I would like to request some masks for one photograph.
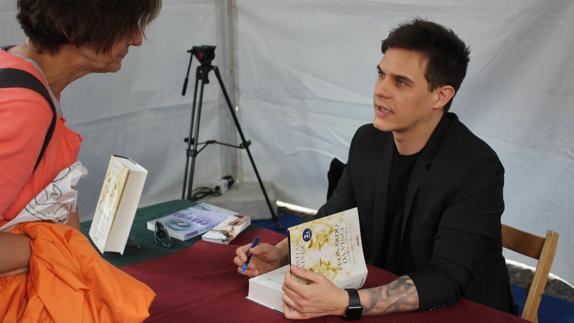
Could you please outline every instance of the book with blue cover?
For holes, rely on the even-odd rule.
[[[231,215],[235,215],[238,213],[205,203],[199,203],[185,209],[177,211],[166,216],[156,219],[148,221],[147,226],[148,230],[155,231],[155,221],[160,221],[164,226],[171,237],[178,240],[185,241],[200,235],[208,231],[226,219]]]

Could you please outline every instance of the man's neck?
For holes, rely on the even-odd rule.
[[[398,131],[393,131],[393,136],[395,144],[400,155],[406,156],[415,154],[421,151],[425,146],[444,114],[442,111],[436,111],[429,120],[419,124],[415,128]]]

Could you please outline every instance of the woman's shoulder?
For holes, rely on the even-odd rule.
[[[45,124],[49,125],[52,117],[51,109],[48,103],[43,96],[30,89],[14,87],[8,88],[0,88],[0,112],[1,120],[4,120],[3,124],[7,123],[16,124],[24,123],[33,126]],[[44,83],[41,71],[31,62],[21,57],[7,53],[6,51],[0,49],[0,68],[18,69],[31,74],[43,83]]]
[[[42,81],[43,79],[42,73],[35,64],[28,60],[20,56],[11,54],[4,50],[0,48],[0,69],[4,68],[8,68],[17,69],[24,71],[31,74],[37,78]]]
[[[0,49],[0,68],[12,68],[21,70],[29,73],[33,75],[37,78],[43,80],[42,73],[35,64],[31,61],[21,56],[12,54],[3,49]]]

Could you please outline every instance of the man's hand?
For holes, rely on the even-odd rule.
[[[343,315],[349,303],[349,298],[346,291],[337,287],[327,278],[323,275],[293,266],[291,266],[291,272],[285,273],[285,280],[283,288],[284,293],[283,300],[285,317],[289,319],[306,319],[329,315]],[[310,284],[303,284],[292,277],[291,273],[308,281]]]
[[[252,277],[268,272],[280,267],[284,260],[283,252],[278,247],[265,243],[261,243],[252,249],[250,244],[244,245],[236,249],[236,257],[234,258],[234,262],[237,267],[237,271],[241,274]],[[252,256],[246,271],[242,273],[242,267],[247,259],[247,252],[251,252]]]

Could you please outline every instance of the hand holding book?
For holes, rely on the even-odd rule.
[[[329,315],[335,315],[340,316],[344,314],[348,304],[348,296],[345,290],[339,288],[324,275],[307,270],[292,265],[290,272],[285,272],[284,285],[284,294],[282,299],[284,303],[283,309],[286,318],[291,319],[306,319]],[[302,284],[294,276],[301,278],[309,283],[307,284]]]
[[[286,239],[272,249],[277,259],[284,259],[281,250],[288,250],[291,264],[250,279],[249,284],[249,290],[247,298],[277,311],[284,312],[288,318],[309,318],[338,313],[346,308],[349,299],[346,294],[345,288],[357,289],[364,285],[367,274],[367,269],[362,249],[358,212],[356,208],[314,220],[289,228],[289,240]],[[339,307],[342,303],[342,299],[346,300],[343,307]],[[278,266],[279,261],[272,264]],[[255,275],[261,273],[254,270]],[[263,263],[270,265],[269,261]],[[251,252],[256,253],[256,248]]]

